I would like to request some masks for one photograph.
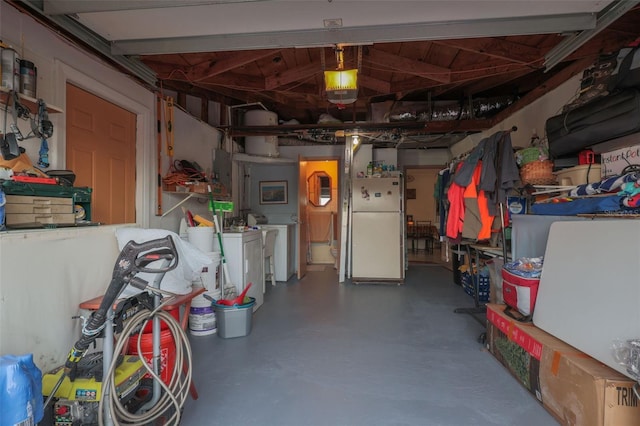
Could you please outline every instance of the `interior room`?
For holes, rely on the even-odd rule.
[[[310,0],[126,1],[0,0],[0,424],[77,425],[438,425],[550,425],[623,426],[640,424],[640,104],[640,2],[621,0],[524,1],[508,0],[395,2]]]

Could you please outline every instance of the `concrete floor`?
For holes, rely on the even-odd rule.
[[[472,299],[453,283],[452,272],[436,264],[410,264],[405,286],[338,283],[336,271],[328,265],[324,271],[311,271],[302,279],[267,287],[264,304],[253,316],[253,329],[249,336],[232,339],[222,339],[215,335],[190,337],[194,356],[194,380],[200,395],[198,400],[187,399],[182,425],[354,426],[399,425],[435,426],[440,425],[499,425],[542,426],[558,424],[546,411],[477,340],[484,329],[472,316],[453,313],[454,308],[473,305]]]

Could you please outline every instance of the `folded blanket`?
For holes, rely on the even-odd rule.
[[[633,172],[622,175],[611,177],[598,182],[580,185],[568,192],[570,197],[590,195],[619,191],[626,183],[640,182],[640,173]]]

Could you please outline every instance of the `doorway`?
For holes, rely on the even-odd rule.
[[[72,84],[67,83],[66,99],[67,103],[66,132],[66,166],[76,173],[76,186],[86,186],[92,188],[91,219],[96,222],[107,224],[130,223],[135,222],[135,206],[136,128],[136,115]]]
[[[407,226],[407,256],[409,263],[440,263],[440,256],[438,234],[440,215],[438,200],[435,195],[439,172],[443,168],[439,166],[416,166],[405,168],[405,210]]]
[[[307,160],[306,170],[307,216],[305,231],[308,237],[308,264],[313,265],[331,265],[337,270],[339,255],[339,222],[338,218],[339,194],[339,165],[338,159],[331,158],[316,160]]]

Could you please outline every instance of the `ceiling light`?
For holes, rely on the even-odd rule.
[[[325,83],[325,87],[328,100],[333,103],[343,106],[357,101],[358,88],[357,81],[361,59],[361,46],[358,47],[358,69],[344,70],[344,50],[340,45],[335,48],[337,67],[336,71],[324,71]]]
[[[357,84],[357,69],[350,69],[352,70],[332,71],[324,71],[327,96],[329,101],[336,104],[349,104],[355,102],[357,98],[358,89]]]

